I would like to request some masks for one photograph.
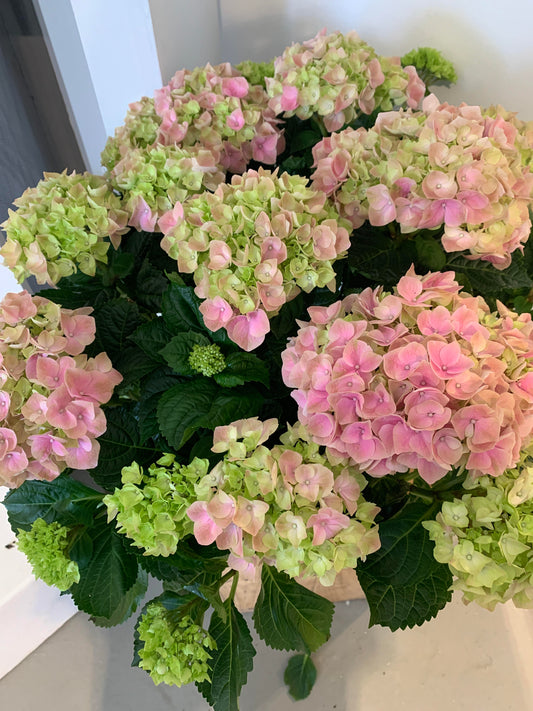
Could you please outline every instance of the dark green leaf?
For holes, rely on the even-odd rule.
[[[238,386],[250,381],[259,382],[268,387],[269,381],[269,374],[268,369],[263,361],[254,354],[241,352],[236,352],[229,355],[226,360],[226,369],[220,373],[216,374],[214,378],[219,385],[226,387],[233,387]]]
[[[120,604],[115,610],[110,618],[93,616],[92,615],[91,620],[96,626],[107,627],[111,627],[122,623],[135,613],[147,592],[148,584],[148,576],[145,571],[139,568],[137,579],[133,586],[125,593]]]
[[[462,256],[454,256],[448,259],[446,268],[453,270],[457,273],[466,276],[473,289],[483,295],[499,295],[501,291],[523,288],[529,288],[533,287],[533,282],[527,271],[527,266],[524,257],[516,250],[511,264],[507,269],[501,270],[496,269],[491,263],[479,260],[469,260]]]
[[[66,308],[74,309],[86,306],[90,306],[97,309],[103,305],[108,300],[113,298],[113,290],[103,287],[102,282],[98,275],[94,277],[79,272],[71,276],[62,278],[59,282],[56,288],[40,290],[39,295],[52,301]]]
[[[334,608],[333,604],[324,598],[308,590],[284,573],[278,571],[273,567],[264,565],[262,572],[262,587],[253,612],[253,618],[256,630],[260,637],[271,647],[278,649],[302,651],[308,653],[317,650],[329,637]]]
[[[95,617],[112,620],[123,604],[123,599],[131,588],[136,584],[138,575],[138,566],[136,558],[127,545],[124,538],[115,532],[114,524],[107,524],[104,519],[91,529],[91,533],[93,541],[93,552],[90,560],[85,568],[80,569],[80,582],[72,586],[70,590],[75,603],[79,609]]]
[[[97,440],[100,444],[100,452],[97,467],[89,471],[95,482],[107,490],[112,491],[121,484],[121,469],[136,460],[141,465],[150,458],[151,452],[141,446],[141,441],[138,429],[137,421],[131,409],[120,407],[106,410],[107,427],[106,432]]]
[[[303,294],[299,294],[297,297],[283,305],[278,315],[271,320],[270,324],[272,332],[276,338],[280,339],[285,338],[296,333],[297,329],[296,319],[307,318],[307,313],[305,307],[305,299]]]
[[[129,342],[114,359],[113,364],[123,377],[123,380],[119,387],[123,389],[126,385],[130,385],[153,371],[159,367],[160,363],[157,358],[157,353],[154,353],[155,359],[148,355],[140,348]]]
[[[433,271],[439,271],[443,269],[446,263],[447,257],[442,245],[439,235],[423,232],[419,232],[415,238],[415,244],[418,262],[419,265]]]
[[[117,278],[123,278],[129,275],[134,270],[135,258],[133,254],[125,252],[118,252],[114,250],[110,250],[108,254],[109,258],[108,265],[108,271],[110,279]]]
[[[163,357],[159,355],[159,351],[171,340],[172,335],[166,326],[162,318],[156,318],[151,321],[142,324],[129,338],[136,344],[149,356],[153,359],[163,363],[164,361]]]
[[[136,275],[135,291],[132,295],[144,307],[152,311],[158,312],[161,308],[163,295],[168,287],[169,282],[164,273],[155,266],[147,259],[145,259]]]
[[[439,564],[433,556],[434,545],[429,538],[428,532],[421,525],[422,521],[433,518],[438,509],[435,505],[429,506],[422,501],[407,504],[392,518],[381,523],[379,529],[381,548],[364,562],[358,564],[357,574],[370,608],[370,625],[379,624],[394,630],[419,625],[435,616],[451,599],[452,576],[447,565]]]
[[[289,688],[288,690],[291,697],[297,701],[307,698],[311,692],[317,677],[317,673],[316,668],[311,658],[308,654],[299,654],[292,657],[288,663],[284,675],[284,682]]]
[[[182,286],[175,283],[171,283],[162,298],[162,315],[169,329],[175,334],[192,330],[200,331],[204,330],[203,320],[198,308],[200,301],[196,296],[192,287]]]
[[[69,558],[77,563],[80,569],[87,566],[92,556],[93,550],[93,543],[91,535],[88,530],[84,528],[79,533],[71,545],[69,546],[68,553]]]
[[[187,376],[198,375],[189,365],[189,357],[194,345],[206,346],[210,345],[209,339],[204,335],[200,333],[189,331],[175,336],[161,349],[160,354],[171,368],[178,374]]]
[[[166,583],[172,583],[181,586],[197,584],[206,585],[211,585],[219,579],[227,565],[227,553],[222,552],[214,546],[197,546],[195,549],[191,538],[180,542],[176,553],[167,557],[139,555],[139,564],[154,577]]]
[[[105,304],[96,314],[96,337],[99,347],[106,352],[114,362],[120,356],[122,351],[128,344],[128,337],[133,334],[142,322],[137,304],[125,299],[115,299]]]
[[[198,684],[198,688],[215,711],[239,711],[239,696],[242,688],[246,682],[248,674],[252,669],[255,652],[250,632],[244,618],[235,607],[229,598],[224,604],[226,611],[226,618],[225,622],[215,611],[212,616],[209,631],[217,645],[209,661],[209,673],[211,681]]]
[[[202,378],[176,385],[163,394],[158,404],[157,414],[161,433],[173,448],[177,450],[188,440],[201,425],[198,421],[209,413],[217,391],[216,383],[206,378]]]
[[[375,228],[370,229],[363,227],[354,231],[351,241],[352,245],[348,256],[350,268],[355,272],[382,285],[387,286],[396,284],[407,271],[412,263],[417,263],[415,243],[409,239],[400,241]]]
[[[89,525],[93,520],[95,509],[102,497],[98,492],[66,476],[61,476],[50,482],[42,481],[26,481],[17,489],[12,490],[4,499],[4,504],[7,509],[10,524],[14,531],[20,529],[29,530],[36,519],[41,518],[48,523],[56,521],[62,525],[69,526],[81,524]]]
[[[296,134],[291,143],[291,151],[294,152],[302,151],[306,149],[311,148],[323,138],[319,130],[304,130]]]
[[[251,417],[258,414],[263,401],[263,397],[257,390],[249,386],[248,387],[237,389],[217,389],[218,393],[212,402],[209,410],[207,414],[203,416],[199,416],[195,422],[195,426],[204,428],[213,429],[218,426],[230,424],[232,422],[244,418]]]

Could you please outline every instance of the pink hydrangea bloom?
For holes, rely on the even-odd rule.
[[[106,430],[106,420],[100,405],[110,400],[114,387],[123,380],[104,353],[89,359],[81,353],[94,339],[95,325],[89,309],[66,310],[39,296],[30,297],[25,291],[18,294],[8,294],[0,304],[0,381],[4,390],[0,390],[0,484],[15,488],[28,478],[48,481],[58,476],[66,466],[83,469],[94,468],[98,462],[99,445],[96,439]]]
[[[400,279],[391,296],[380,289],[367,289],[327,308],[309,308],[311,323],[300,323],[300,329],[282,355],[284,383],[293,389],[300,421],[314,441],[339,456],[349,457],[353,465],[373,476],[416,470],[430,485],[456,467],[465,466],[475,475],[499,475],[516,464],[521,451],[533,441],[533,323],[529,314],[518,315],[500,304],[497,314],[492,314],[483,300],[461,293],[452,273],[417,275],[412,268]],[[292,469],[290,485],[301,484]]]

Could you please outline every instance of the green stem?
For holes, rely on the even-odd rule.
[[[233,601],[236,593],[238,581],[239,579],[239,575],[238,573],[234,576],[231,589],[229,597],[229,600]],[[236,571],[232,571],[230,572],[236,573]]]
[[[218,582],[218,588],[222,587],[227,581],[234,577],[237,573],[238,572],[234,570],[230,570],[223,576],[222,576]]]

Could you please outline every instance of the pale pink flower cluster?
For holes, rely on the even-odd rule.
[[[472,258],[489,261],[502,270],[510,265],[512,252],[523,245],[528,238],[531,227],[528,210],[533,196],[533,176],[523,157],[523,141],[517,141],[518,132],[514,125],[500,116],[495,118],[485,115],[478,106],[440,104],[434,95],[424,99],[422,112],[401,111],[379,114],[373,129],[348,129],[324,139],[314,147],[315,169],[313,186],[333,196],[341,214],[358,229],[367,219],[373,226],[382,226],[396,221],[404,233],[425,229],[439,229],[444,250],[450,252],[468,250]]]
[[[0,306],[0,486],[17,487],[27,479],[53,480],[66,467],[80,469],[95,468],[98,459],[99,445],[95,439],[106,430],[106,420],[100,406],[111,398],[114,387],[123,379],[104,352],[89,360],[83,353],[84,348],[94,340],[95,324],[90,308],[71,310],[63,309],[44,298],[23,292],[6,294]]]
[[[366,484],[365,478],[337,457],[334,462],[319,452],[319,447],[309,441],[305,429],[298,425],[283,435],[280,444],[270,449],[263,444],[277,429],[278,423],[275,419],[262,422],[256,418],[238,421],[215,429],[213,451],[224,454],[224,458],[194,486],[198,499],[188,507],[187,514],[194,523],[194,535],[201,545],[216,544],[220,550],[230,550],[229,566],[247,574],[263,561],[292,576],[318,577],[323,584],[331,585],[342,568],[354,568],[359,561],[380,547],[377,525],[373,522],[379,508],[364,499],[361,492]]]
[[[287,117],[295,115],[304,120],[314,115],[321,117],[327,131],[338,131],[346,124],[354,120],[360,113],[369,114],[376,110],[387,111],[405,104],[413,108],[417,107],[425,92],[425,86],[413,66],[401,67],[400,58],[381,57],[353,31],[345,35],[339,32],[328,34],[323,29],[317,36],[301,44],[292,44],[274,62],[274,77],[265,79],[272,110]]]
[[[296,391],[292,394],[299,406],[299,419],[316,442],[340,457],[349,456],[358,469],[373,476],[416,470],[430,485],[451,471],[464,467],[476,476],[487,475],[498,476],[518,462],[521,450],[530,443],[533,431],[533,325],[530,314],[517,315],[499,303],[497,313],[492,313],[482,298],[462,294],[452,272],[416,275],[412,268],[399,282],[392,294],[368,288],[328,307],[309,307],[310,323],[304,323],[283,354],[283,382]]]
[[[197,295],[204,300],[200,307],[207,328],[214,331],[224,327],[231,339],[247,352],[257,348],[270,330],[269,318],[275,315],[283,305],[303,290],[309,292],[316,287],[334,287],[336,277],[331,264],[345,255],[349,245],[348,222],[338,218],[336,211],[323,193],[309,189],[307,179],[285,173],[281,175],[260,168],[258,172],[251,170],[240,176],[233,176],[231,184],[221,184],[213,194],[207,193],[189,199],[164,215],[159,221],[159,227],[165,236],[160,245],[178,263],[179,271],[194,274]]]
[[[177,72],[167,85],[156,91],[153,100],[146,98],[131,105],[124,125],[116,130],[115,137],[109,140],[102,157],[103,164],[110,170],[134,148],[153,148],[159,146],[201,147],[211,152],[218,166],[233,173],[242,173],[251,160],[274,165],[277,155],[283,150],[284,142],[273,111],[268,107],[268,97],[263,87],[251,85],[241,73],[227,62],[216,66],[208,65],[190,71],[185,69]]]

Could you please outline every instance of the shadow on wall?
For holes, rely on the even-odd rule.
[[[533,95],[527,90],[533,81],[533,66],[531,52],[518,52],[519,48],[526,46],[521,40],[522,28],[517,28],[510,13],[488,7],[484,13],[484,23],[474,22],[477,3],[461,5],[460,0],[451,0],[452,8],[446,11],[425,6],[422,0],[412,0],[400,6],[387,0],[377,0],[370,9],[369,2],[346,3],[342,0],[325,3],[315,0],[272,0],[268,4],[258,0],[251,0],[245,4],[238,0],[221,0],[222,18],[222,56],[224,60],[236,63],[245,59],[265,61],[280,53],[291,43],[312,37],[321,29],[348,31],[354,29],[381,54],[401,55],[418,46],[432,46],[442,51],[455,65],[459,75],[458,83],[450,89],[438,88],[439,99],[452,103],[466,102],[486,106],[499,103],[527,120],[533,117]],[[533,4],[523,11],[524,21],[533,20]],[[509,0],[512,6],[518,0]]]

